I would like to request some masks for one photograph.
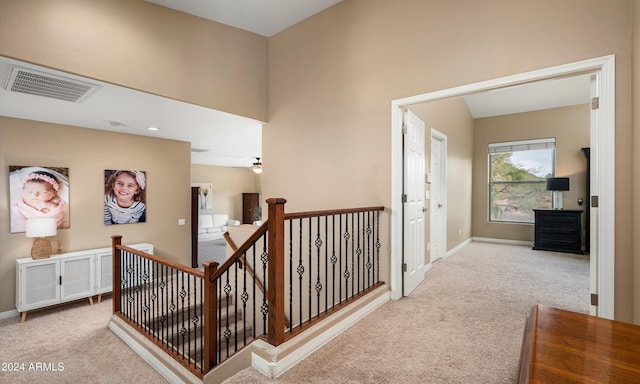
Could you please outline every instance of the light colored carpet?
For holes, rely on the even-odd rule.
[[[108,324],[112,310],[112,300],[108,299],[99,304],[90,305],[87,300],[27,314],[27,321],[21,324],[19,317],[0,320],[0,363],[18,363],[18,370],[13,372],[0,370],[0,383],[12,384],[33,383],[98,383],[102,384],[127,383],[145,384],[150,383],[165,383],[164,379],[117,336],[108,329]],[[38,370],[38,362],[59,370],[54,372]]]
[[[250,367],[226,380],[224,384],[249,383],[515,383],[521,340],[526,316],[533,305],[539,303],[582,312],[588,312],[589,282],[589,264],[587,256],[548,252],[533,251],[527,247],[478,243],[472,243],[453,256],[436,262],[421,286],[407,298],[387,303],[275,380],[268,380]],[[25,371],[0,373],[0,383],[163,383],[164,379],[107,328],[111,310],[111,299],[91,306],[85,301],[29,314],[25,323],[19,323],[19,318],[0,320],[0,363],[14,362],[25,363]],[[63,363],[64,372],[29,372],[28,367],[32,363]]]
[[[221,265],[226,259],[226,248],[227,244],[226,240],[224,238],[207,241],[200,241],[198,244],[198,265],[201,269],[204,262],[217,262]]]
[[[472,243],[450,258],[437,261],[423,283],[409,296],[401,300],[387,303],[275,380],[268,380],[251,368],[243,370],[223,384],[251,383],[515,383],[521,342],[526,316],[533,305],[540,303],[581,312],[588,312],[589,284],[589,262],[587,256],[548,252],[534,251],[527,247],[481,243]]]

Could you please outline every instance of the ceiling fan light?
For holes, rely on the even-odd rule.
[[[262,172],[262,163],[260,162],[260,158],[256,158],[257,160],[257,162],[253,163],[252,167],[251,168],[253,172],[257,174],[261,174]]]

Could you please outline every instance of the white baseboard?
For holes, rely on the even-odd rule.
[[[1,312],[0,313],[0,320],[18,316],[19,314],[20,313],[16,310],[9,310],[11,311]]]
[[[390,293],[388,292],[379,296],[361,308],[350,314],[328,329],[324,330],[317,336],[305,342],[303,346],[295,349],[294,351],[278,360],[278,354],[287,349],[287,342],[278,347],[274,347],[265,342],[257,341],[253,343],[255,347],[263,350],[260,355],[254,352],[252,355],[252,367],[264,375],[269,378],[276,378],[330,341],[367,315],[385,303],[390,300]],[[313,326],[307,332],[314,332]],[[294,338],[292,342],[297,342]],[[388,289],[385,285],[384,289]]]
[[[477,237],[473,237],[472,240],[473,241],[481,242],[496,243],[514,245],[526,246],[531,247],[533,246],[533,242],[527,241],[511,240],[505,239],[491,238]]]
[[[468,238],[468,239],[459,244],[455,247],[447,251],[445,255],[445,258],[447,258],[454,254],[460,250],[465,246],[471,243],[472,242],[472,238]]]

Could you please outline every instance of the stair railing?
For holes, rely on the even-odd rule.
[[[269,218],[223,263],[204,263],[204,271],[194,269],[121,245],[121,236],[113,236],[114,313],[123,319],[200,377],[257,338],[263,338],[275,347],[382,284],[380,280],[380,216],[385,208],[376,207],[284,214],[285,198],[267,199]]]

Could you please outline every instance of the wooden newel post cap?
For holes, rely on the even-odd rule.
[[[286,199],[282,198],[268,198],[266,201],[267,204],[284,204],[288,201]]]

